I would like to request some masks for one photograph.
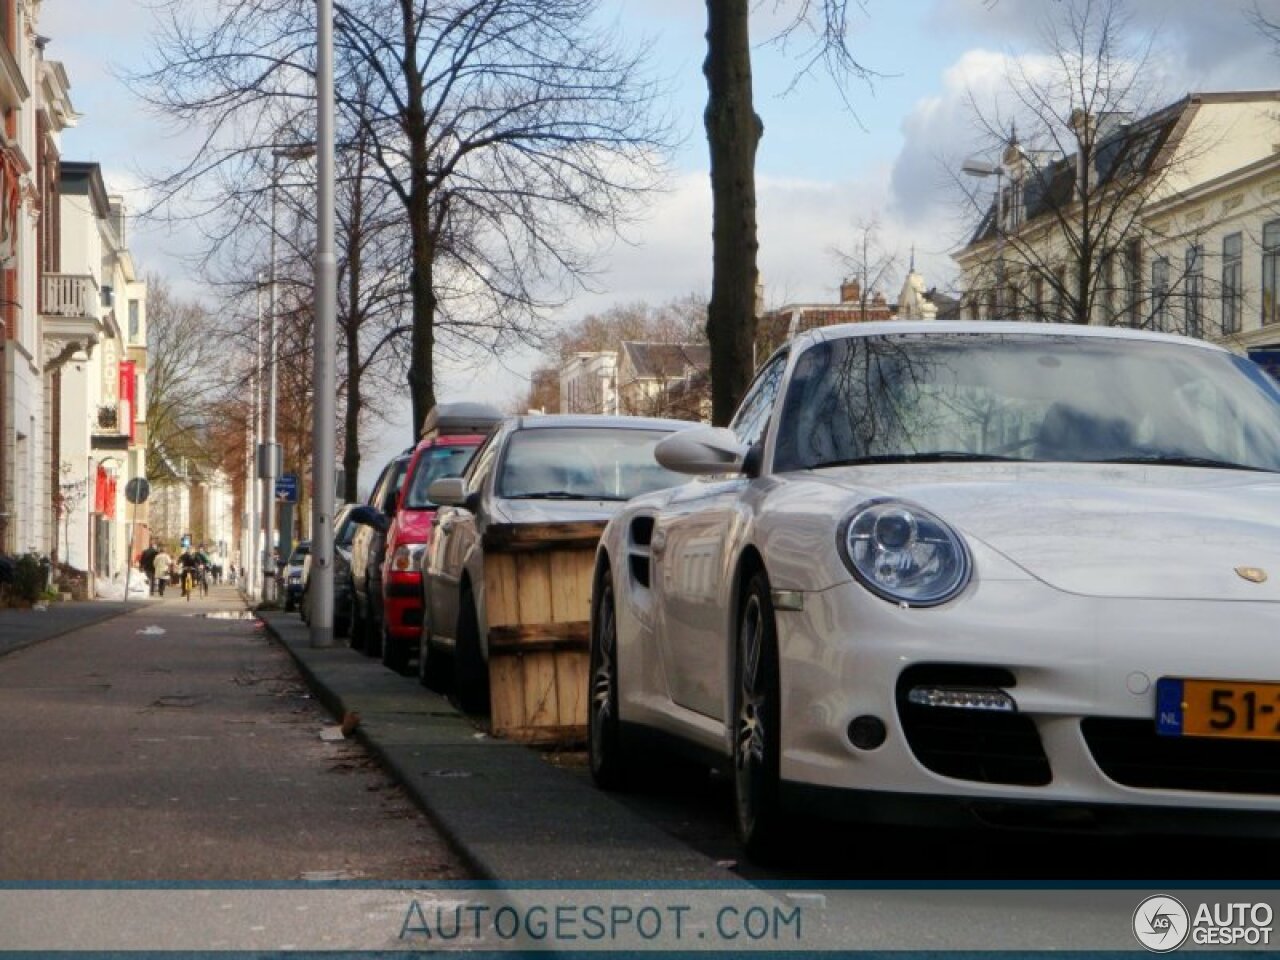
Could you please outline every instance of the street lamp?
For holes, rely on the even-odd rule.
[[[336,351],[337,265],[335,250],[335,141],[333,0],[317,0],[317,64],[316,77],[317,111],[318,182],[317,251],[315,265],[314,401],[313,411],[312,583],[311,644],[319,648],[333,644],[333,578],[335,475],[335,442],[334,431],[336,383],[335,358]]]
[[[995,219],[997,257],[996,268],[996,284],[995,299],[996,319],[1004,319],[1004,311],[1003,307],[1005,274],[1004,255],[1004,245],[1005,241],[1002,179],[1005,173],[1003,166],[973,158],[969,158],[962,164],[961,171],[967,175],[979,178],[994,176],[996,180],[996,221]]]
[[[293,161],[307,158],[315,154],[316,148],[314,143],[300,143],[273,148],[272,156],[269,257],[268,330],[268,386],[266,439],[259,457],[259,469],[262,476],[262,488],[265,542],[263,550],[263,601],[269,603],[275,600],[275,565],[273,555],[275,535],[275,482],[280,473],[282,456],[277,439],[278,366],[277,361],[277,216],[279,177],[281,161]]]

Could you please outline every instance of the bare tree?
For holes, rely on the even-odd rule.
[[[1173,289],[1203,276],[1204,260],[1189,256],[1177,264],[1151,257],[1152,244],[1181,237],[1195,248],[1198,234],[1209,225],[1170,223],[1159,231],[1143,218],[1146,205],[1203,146],[1188,141],[1188,100],[1153,110],[1155,92],[1144,84],[1155,36],[1130,33],[1122,0],[1070,0],[1058,6],[1042,27],[1043,59],[1010,59],[1006,79],[1013,109],[980,102],[971,91],[968,102],[977,128],[998,161],[985,172],[996,172],[996,197],[973,189],[958,173],[952,176],[979,220],[969,246],[957,256],[966,272],[966,294],[971,312],[1084,324],[1094,319],[1138,326],[1169,326]],[[1192,315],[1186,319],[1189,329],[1199,321]]]
[[[497,350],[511,342],[536,340],[544,308],[557,303],[587,278],[598,234],[613,231],[636,211],[633,203],[658,184],[668,143],[666,129],[652,111],[658,89],[644,77],[644,51],[628,52],[615,34],[600,27],[596,0],[348,0],[336,6],[339,107],[343,141],[358,141],[402,211],[408,251],[403,274],[410,296],[406,358],[415,424],[434,403],[434,362],[443,332],[448,348]],[[181,0],[159,0],[164,22],[157,63],[133,80],[149,103],[202,135],[191,160],[156,183],[163,198],[191,203],[192,186],[217,175],[236,184],[269,145],[309,138],[310,84],[315,8],[304,0],[216,0],[208,19],[191,18]],[[199,212],[219,212],[226,195],[225,188],[205,196]]]
[[[227,370],[227,357],[223,351],[221,334],[211,313],[198,302],[177,297],[163,277],[148,276],[147,459],[146,473],[155,483],[173,477],[182,460],[204,460],[206,449],[202,441],[204,427],[217,416],[220,383]]]
[[[628,52],[613,33],[596,27],[598,0],[352,0],[339,6],[339,39],[349,58],[369,66],[380,85],[370,95],[367,128],[374,138],[374,155],[407,213],[413,319],[408,380],[416,424],[435,403],[433,372],[438,326],[460,344],[494,350],[514,340],[529,341],[543,310],[557,303],[589,273],[596,233],[612,232],[635,213],[634,202],[657,185],[668,143],[666,127],[652,117],[657,88],[644,77],[644,51]]]
[[[845,272],[845,277],[857,280],[859,287],[857,301],[860,308],[859,321],[867,320],[874,292],[881,289],[897,268],[899,261],[898,253],[885,247],[881,240],[881,226],[878,218],[860,220],[856,227],[856,237],[854,245],[847,251],[837,249],[833,251]]]
[[[703,69],[709,91],[703,119],[710,153],[710,173],[713,197],[713,264],[711,300],[708,307],[707,338],[711,345],[713,423],[728,424],[753,375],[753,351],[758,281],[756,203],[754,176],[756,149],[765,130],[753,106],[750,29],[752,0],[707,0],[707,55]],[[773,40],[784,46],[800,48],[800,77],[819,67],[826,70],[844,92],[850,78],[868,78],[873,75],[852,56],[848,42],[848,21],[853,10],[861,8],[861,0],[774,0],[769,8],[790,12],[784,28]]]

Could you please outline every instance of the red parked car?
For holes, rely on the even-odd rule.
[[[437,505],[426,496],[430,485],[438,478],[460,476],[487,435],[504,417],[500,412],[484,404],[472,403],[440,404],[429,413],[424,424],[421,439],[410,462],[387,533],[382,582],[382,660],[386,666],[401,673],[407,671],[411,654],[416,653],[423,622],[424,599],[422,574],[423,562],[434,525]]]

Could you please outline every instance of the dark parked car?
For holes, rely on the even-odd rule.
[[[356,527],[349,515],[355,504],[345,504],[334,516],[334,552],[333,565],[334,601],[333,628],[335,636],[346,636],[350,630],[352,601],[350,568],[351,544]],[[303,622],[310,623],[312,605],[310,589],[312,564],[309,552],[303,564],[303,582],[300,614]]]
[[[282,574],[284,606],[285,612],[290,612],[298,606],[302,593],[302,586],[303,564],[310,551],[310,542],[305,540],[299,542],[295,547],[286,563]]]

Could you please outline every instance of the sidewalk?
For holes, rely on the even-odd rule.
[[[350,711],[359,713],[358,735],[435,821],[439,828],[481,876],[500,881],[580,882],[607,881],[735,884],[743,881],[595,788],[587,778],[553,766],[542,752],[482,734],[444,698],[343,645],[325,649],[311,648],[308,630],[295,613],[267,612],[260,614],[267,627],[293,655],[316,695],[338,718]]]
[[[58,602],[49,604],[46,609],[0,609],[0,657],[36,642],[48,639],[108,620],[145,604],[147,600],[134,600],[127,604],[119,601],[95,601]]]

